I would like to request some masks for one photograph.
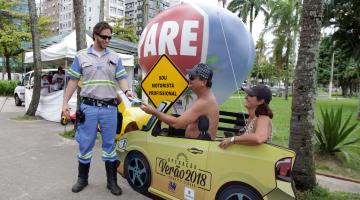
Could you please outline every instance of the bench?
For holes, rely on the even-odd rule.
[[[224,131],[224,136],[227,137],[231,137],[245,132],[246,120],[248,118],[248,114],[244,113],[233,112],[227,111],[220,111],[219,119],[219,123],[218,130],[220,131]],[[225,126],[225,124],[230,124],[230,126]]]
[[[219,116],[219,125],[218,130],[224,132],[224,136],[227,137],[231,137],[235,135],[239,135],[245,131],[245,127],[246,123],[245,122],[248,117],[248,114],[225,111],[220,111]],[[172,137],[179,137],[181,138],[185,136],[185,130],[183,129],[176,129],[172,127],[164,128],[161,127],[161,123],[159,120],[155,125],[155,126],[152,133],[154,135],[162,135]],[[199,130],[206,129],[205,127],[201,127],[203,128],[199,128]],[[177,117],[180,115],[172,115]],[[206,121],[204,120],[198,120],[201,121]],[[226,126],[225,124],[230,124]],[[203,117],[201,115],[201,117],[199,119]],[[199,122],[199,126],[201,126],[200,124]],[[207,131],[202,131],[205,132]]]

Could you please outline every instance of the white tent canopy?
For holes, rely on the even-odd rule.
[[[68,58],[73,59],[77,53],[76,48],[76,32],[74,31],[68,35],[61,40],[60,42],[50,46],[49,47],[42,50],[41,51],[41,59],[43,62],[64,63],[65,58]],[[133,55],[122,54],[118,53],[118,54],[122,60],[123,65],[126,66],[134,66],[134,59]],[[33,52],[27,52],[25,55],[25,63],[33,63]],[[93,42],[92,38],[87,35],[86,34],[86,38],[87,46],[89,47]]]

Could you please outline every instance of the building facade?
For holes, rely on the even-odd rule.
[[[170,6],[170,3],[166,0],[125,0],[125,16],[127,20],[126,21],[125,25],[135,25],[136,29],[136,33],[139,37],[141,35],[142,31],[148,22],[156,16],[157,14],[166,9]]]
[[[50,35],[57,35],[59,32],[59,13],[60,5],[59,0],[42,0],[38,5],[37,10],[38,8],[38,15],[40,16],[44,16],[49,17],[52,21],[49,28],[51,32]]]

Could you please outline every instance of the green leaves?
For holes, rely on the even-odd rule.
[[[135,25],[128,25],[124,27],[122,26],[124,23],[126,19],[127,18],[116,19],[118,18],[111,18],[110,23],[111,23],[113,24],[112,29],[113,27],[113,33],[114,37],[120,39],[131,42],[135,43],[139,40],[138,39],[135,33],[136,32],[136,28]]]
[[[348,116],[345,120],[342,115],[342,106],[340,108],[336,110],[332,109],[328,110],[328,109],[323,110],[321,107],[321,112],[322,120],[317,120],[317,127],[315,130],[316,141],[318,146],[321,153],[333,155],[339,152],[343,154],[348,161],[349,159],[349,153],[345,147],[358,147],[360,146],[355,144],[360,141],[360,138],[351,138],[349,137],[354,131],[357,127],[357,124],[350,125],[349,123],[352,116],[352,114]]]

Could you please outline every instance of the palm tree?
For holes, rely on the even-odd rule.
[[[298,16],[299,4],[298,0],[284,0],[280,1],[274,0],[269,0],[268,5],[270,10],[270,14],[266,18],[266,27],[270,21],[271,25],[266,30],[272,30],[275,37],[273,41],[274,48],[273,49],[273,53],[276,65],[285,71],[285,98],[287,101],[288,93],[289,79],[290,73],[289,64],[295,48],[294,43],[296,39],[296,34],[298,31]],[[292,59],[295,60],[294,56]]]
[[[300,38],[299,55],[295,71],[294,84],[294,91],[292,103],[291,128],[290,129],[289,147],[295,151],[297,156],[293,170],[294,179],[296,188],[300,190],[309,190],[315,187],[316,183],[312,139],[314,132],[313,122],[314,116],[316,80],[316,68],[321,32],[321,24],[323,13],[323,0],[304,0],[302,7],[300,25],[301,25]]]
[[[86,41],[85,22],[84,8],[83,4],[83,0],[73,0],[73,7],[75,18],[79,20],[75,20],[76,36],[76,43],[77,51],[79,51],[86,48],[87,46]],[[77,108],[80,108],[80,92],[81,88],[79,87],[77,87]]]
[[[100,0],[100,6],[99,15],[99,19],[100,23],[102,20],[103,22],[105,18],[104,17],[104,0]]]
[[[41,61],[40,46],[40,42],[39,37],[40,35],[38,27],[38,19],[36,11],[36,5],[35,0],[29,0],[28,3],[29,12],[30,18],[30,22],[32,38],[33,54],[34,63],[33,67],[34,73],[34,84],[32,98],[29,106],[27,111],[25,115],[34,116],[35,116],[36,111],[39,103],[40,98],[41,82]]]
[[[259,11],[262,10],[266,17],[268,14],[267,10],[263,7],[262,6],[267,4],[266,0],[234,0],[232,1],[231,1],[227,8],[229,10],[234,13],[239,12],[237,17],[240,17],[244,23],[248,23],[247,22],[248,15],[250,17],[250,21],[249,25],[250,27],[250,31],[252,34],[252,30],[253,22],[258,15]],[[249,85],[250,81],[251,74],[250,74],[247,81]]]
[[[239,12],[238,17],[240,17],[245,24],[247,21],[248,16],[250,16],[250,31],[252,34],[252,28],[253,22],[258,15],[259,11],[262,10],[267,16],[267,11],[262,6],[266,4],[266,0],[233,0],[228,6],[227,8],[232,12],[237,13],[235,12]]]
[[[254,67],[254,69],[256,72],[255,78],[257,83],[257,81],[259,77],[259,75],[262,75],[262,78],[264,78],[263,74],[261,70],[262,67],[266,64],[267,64],[267,61],[265,53],[266,47],[266,43],[264,39],[263,34],[261,36],[256,43],[256,57],[255,64],[256,70]]]

